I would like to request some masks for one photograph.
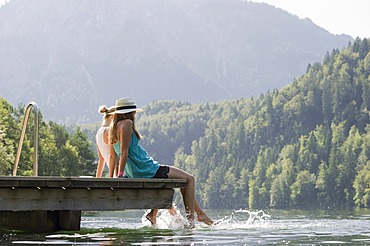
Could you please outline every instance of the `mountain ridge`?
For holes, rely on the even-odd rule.
[[[304,73],[308,64],[321,60],[327,51],[344,47],[354,39],[345,35],[332,35],[307,19],[302,20],[280,9],[264,4],[236,0],[198,1],[124,1],[112,0],[103,3],[99,1],[65,1],[13,0],[0,8],[0,41],[3,45],[0,49],[0,94],[14,104],[37,101],[46,119],[66,123],[92,123],[100,118],[95,112],[100,104],[113,104],[115,99],[124,96],[134,96],[141,106],[156,100],[174,100],[199,103],[254,96],[275,88],[280,88],[288,84],[296,77]]]

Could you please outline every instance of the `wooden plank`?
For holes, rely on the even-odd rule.
[[[0,178],[0,187],[37,187],[41,188],[48,187],[68,188],[73,187],[87,187],[92,188],[96,187],[109,188],[155,188],[159,189],[164,188],[180,188],[186,186],[186,180],[182,179],[130,179],[126,178],[122,179],[102,178],[91,178],[69,177],[12,177],[4,176]]]
[[[0,187],[19,187],[19,180],[17,179],[1,179],[0,182]]]
[[[164,208],[169,208],[172,203],[174,189],[150,189],[146,188],[138,189],[131,189],[85,188],[39,188],[17,188],[13,189],[9,188],[0,188],[0,195],[1,199],[0,206],[0,210],[17,210],[21,211],[34,210],[71,210],[94,211],[118,210],[133,209]]]
[[[15,229],[45,232],[58,230],[62,229],[67,230],[80,230],[81,211],[98,211],[134,209],[165,208],[170,208],[172,204],[174,188],[180,188],[186,186],[186,180],[182,179],[122,179],[83,177],[0,177],[0,228]]]

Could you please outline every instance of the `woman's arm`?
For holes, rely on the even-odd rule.
[[[104,165],[105,162],[103,157],[100,151],[98,146],[97,145],[97,150],[99,159],[97,167],[96,176],[98,178],[102,176],[103,169]]]
[[[120,122],[119,122],[117,126],[118,128],[118,132],[120,141],[120,145],[121,155],[119,162],[119,174],[123,173],[128,157],[128,152],[130,145],[131,135],[133,131],[133,122],[130,120],[124,120]]]
[[[109,177],[113,177],[115,168],[115,161],[117,157],[117,155],[112,144],[109,144],[110,151],[109,168]]]

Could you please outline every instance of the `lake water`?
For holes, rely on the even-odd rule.
[[[160,212],[157,227],[152,227],[144,218],[145,210],[132,210],[113,212],[93,212],[83,213],[81,224],[81,231],[75,232],[61,232],[42,234],[11,232],[5,232],[0,239],[0,245],[370,245],[370,209],[361,209],[350,211],[321,211],[276,210],[262,211],[232,210],[205,210],[213,219],[218,220],[220,224],[210,227],[197,222],[194,229],[184,229],[182,218],[180,214],[174,217],[169,216],[166,210]]]

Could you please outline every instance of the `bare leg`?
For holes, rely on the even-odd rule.
[[[168,178],[173,178],[186,179],[187,181],[185,188],[181,188],[181,193],[182,195],[186,213],[186,215],[190,228],[194,226],[194,212],[195,204],[194,183],[194,177],[190,174],[180,169],[171,166],[168,174]]]
[[[114,175],[113,173],[114,176],[112,177],[117,177],[118,175],[118,165],[115,165],[114,168]]]
[[[170,167],[170,170],[168,176],[170,178],[178,178],[185,179],[187,180],[187,184],[185,188],[181,188],[181,192],[186,212],[186,216],[188,220],[190,227],[194,227],[194,211],[197,213],[198,221],[202,222],[208,225],[212,225],[213,221],[208,217],[200,207],[198,202],[196,201],[195,196],[195,184],[194,177],[190,174],[178,168],[174,167]]]
[[[172,207],[168,209],[168,213],[169,212],[171,216],[175,216],[177,213],[177,211],[173,205],[170,206]]]
[[[195,207],[195,211],[197,214],[197,220],[200,222],[202,222],[208,225],[213,225],[214,223],[214,221],[208,217],[208,215],[202,210],[197,201],[196,199]]]
[[[104,166],[104,161],[99,161],[98,164],[96,173],[96,177],[98,178],[102,177],[103,170]]]
[[[100,178],[102,175],[103,170],[104,166],[104,162],[105,162],[103,157],[98,147],[97,146],[97,150],[99,159],[97,167],[96,176],[98,178]]]
[[[112,156],[112,155],[111,153],[111,158],[110,158],[108,167],[109,171],[109,177],[112,178],[114,177],[114,173],[116,158],[117,158],[116,156]],[[114,151],[113,147],[111,147],[111,150],[110,150],[112,154],[112,151]]]
[[[146,219],[147,219],[152,223],[150,224],[154,225],[158,222],[156,222],[157,216],[159,209],[151,209],[149,213],[146,215]],[[177,212],[174,206],[172,205],[171,204],[171,208],[168,209],[168,211],[172,216],[176,215]]]
[[[158,209],[151,209],[149,213],[146,216],[146,218],[150,221],[152,225],[155,225],[157,223],[156,220],[157,219]]]

